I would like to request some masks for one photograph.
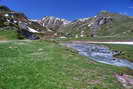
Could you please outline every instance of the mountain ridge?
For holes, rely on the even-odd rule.
[[[54,27],[55,28],[54,26],[52,29],[54,31],[58,33],[56,34],[64,34],[61,36],[70,37],[77,37],[75,38],[84,37],[94,37],[99,35],[100,36],[108,35],[111,36],[120,35],[119,34],[118,32],[112,33],[112,35],[111,34],[110,29],[113,28],[113,31],[115,29],[119,31],[124,33],[125,31],[125,33],[128,31],[119,30],[124,28],[120,28],[123,27],[127,29],[129,29],[127,28],[129,27],[123,24],[132,23],[133,19],[132,17],[116,13],[109,12],[104,10],[104,11],[99,12],[96,16],[93,17],[83,18],[72,21],[64,26],[63,26],[59,24],[55,24],[58,25],[58,26],[55,31]],[[102,32],[100,32],[100,31],[104,30],[103,33],[108,33],[106,34],[102,34]],[[124,21],[126,22],[128,23],[124,23]],[[51,29],[50,27],[47,28]],[[44,26],[48,27],[46,25]],[[52,23],[51,25],[53,26]],[[118,24],[120,25],[115,25]],[[55,16],[54,18],[56,18]],[[45,23],[47,24],[49,23]]]
[[[12,10],[5,6],[0,6],[0,12],[1,18],[0,23],[0,28],[6,27],[8,26],[12,27],[16,27],[18,29],[17,32],[25,37],[29,39],[33,39],[44,38],[44,40],[46,35],[48,39],[49,38],[61,37],[66,38],[72,38],[97,37],[102,37],[106,36],[111,37],[119,37],[128,36],[132,37],[133,33],[133,18],[130,16],[128,16],[116,13],[109,12],[104,10],[104,11],[99,12],[96,16],[78,19],[77,19],[73,21],[68,21],[68,20],[52,16],[46,16],[42,18],[37,20],[35,19],[29,19],[25,14],[16,12]],[[37,35],[41,33],[41,37],[40,35]]]

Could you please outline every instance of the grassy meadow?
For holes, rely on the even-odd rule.
[[[57,43],[53,42],[45,41],[14,41],[12,42],[1,42],[0,45],[0,71],[1,69],[0,76],[0,89],[124,89],[120,83],[117,80],[114,75],[117,73],[124,73],[128,69],[126,68],[122,68],[104,64],[95,62],[85,57],[78,55],[77,52],[76,52],[71,49],[62,46]]]

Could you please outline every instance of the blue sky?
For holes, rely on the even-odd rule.
[[[22,12],[26,14],[29,18],[36,19],[43,18],[41,17],[48,16],[54,16],[62,18],[65,18],[69,20],[74,20],[79,18],[83,18],[87,17],[94,16],[99,12],[102,10],[107,10],[112,12],[123,13],[127,14],[131,16],[133,16],[133,0],[4,0],[0,2],[0,4],[5,5],[6,5],[10,8],[16,11]]]

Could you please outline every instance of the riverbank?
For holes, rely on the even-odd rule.
[[[85,56],[88,57],[88,60],[94,60],[94,61],[102,63],[116,66],[125,67],[129,68],[129,70],[127,69],[125,73],[117,74],[115,74],[115,75],[117,79],[125,88],[126,89],[132,89],[133,87],[133,63],[128,57],[130,56],[126,56],[126,58],[120,55],[128,55],[132,53],[133,53],[133,52],[130,52],[133,51],[132,48],[132,43],[124,42],[125,43],[115,42],[97,42],[99,43],[95,42],[88,43],[84,42],[86,43],[78,42],[68,42],[70,43],[66,43],[62,44],[68,47],[71,48],[72,48],[78,52],[81,56]],[[125,50],[119,51],[122,45],[124,49],[127,49]],[[125,51],[129,52],[128,53],[124,53]],[[126,50],[130,50],[131,51],[128,51]],[[125,74],[128,73],[129,75]],[[133,57],[133,56],[129,55],[132,57]],[[111,48],[108,48],[109,47]],[[130,48],[131,46],[131,49]],[[114,50],[111,50],[112,49]]]
[[[129,45],[133,45],[133,41],[84,41],[80,40],[78,41],[70,41],[68,42],[75,43],[86,43],[99,44],[117,44],[124,45],[122,44]]]

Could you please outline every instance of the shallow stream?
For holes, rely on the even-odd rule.
[[[127,68],[133,69],[133,63],[125,59],[115,58],[114,55],[121,53],[117,51],[113,51],[108,48],[108,47],[101,45],[92,44],[82,43],[65,43],[64,45],[68,47],[72,48],[77,51],[78,51],[79,54],[83,56],[87,56],[88,58],[93,60],[99,62],[112,65],[124,67],[129,67]]]

